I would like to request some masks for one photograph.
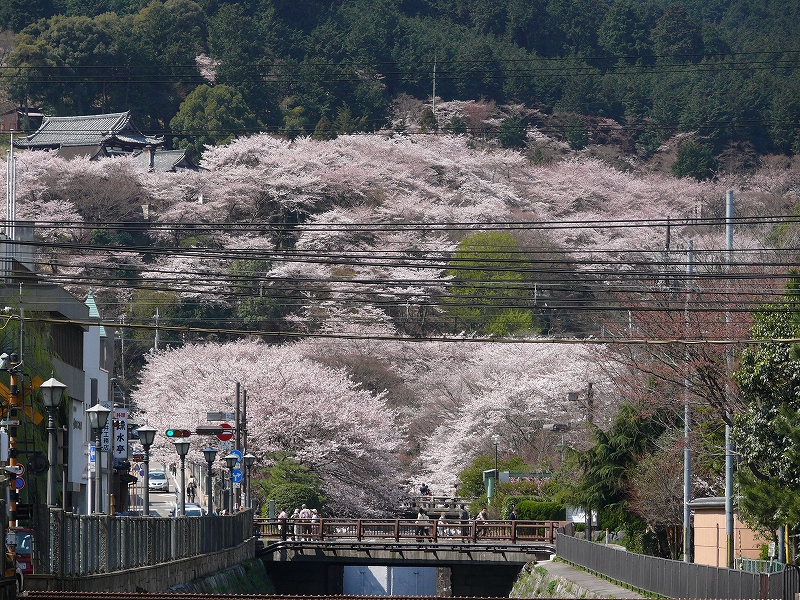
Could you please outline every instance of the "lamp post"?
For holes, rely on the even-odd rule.
[[[232,472],[235,466],[239,459],[237,455],[231,453],[222,458],[225,462],[226,466],[230,472],[230,478],[231,490],[229,495],[228,504],[227,510],[231,513],[233,512],[233,474]]]
[[[155,439],[156,429],[147,425],[140,427],[136,430],[138,434],[141,443],[144,449],[144,495],[143,516],[149,516],[149,450]]]
[[[498,448],[501,438],[500,434],[494,434],[492,437],[492,442],[495,447],[495,473],[494,471],[495,477],[495,485],[499,479],[498,464]]]
[[[63,395],[66,385],[51,377],[51,378],[40,385],[44,405],[47,411],[48,417],[47,429],[48,437],[48,457],[49,465],[47,477],[47,505],[50,507],[55,506],[55,465],[57,461],[56,452],[56,440],[55,411],[61,403]]]
[[[253,454],[248,453],[243,456],[243,460],[246,467],[247,477],[247,492],[246,496],[247,502],[247,508],[252,508],[251,483],[251,469],[255,462],[256,458]]]
[[[212,466],[216,458],[217,450],[212,447],[208,447],[203,450],[203,453],[208,466],[207,475],[207,481],[206,485],[208,498],[207,503],[207,511],[209,515],[213,513],[213,487]]]
[[[180,507],[180,511],[179,516],[185,516],[185,457],[189,450],[190,444],[189,440],[183,439],[173,440],[173,443],[177,453],[180,457],[181,482]]]
[[[112,411],[98,402],[98,403],[85,411],[88,415],[91,428],[95,431],[95,483],[96,487],[95,492],[95,501],[94,512],[98,513],[102,511],[102,491],[101,456],[102,452],[101,447],[101,431],[105,426],[109,415]]]

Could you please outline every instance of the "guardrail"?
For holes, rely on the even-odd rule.
[[[212,515],[192,517],[150,517],[94,515],[79,515],[52,508],[50,512],[50,552],[48,568],[39,572],[59,576],[81,576],[119,571],[132,568],[151,566],[233,548],[253,536],[253,510],[244,510],[231,515]]]
[[[435,520],[423,521],[408,519],[366,519],[346,520],[323,518],[317,521],[299,520],[281,522],[276,519],[255,518],[253,523],[254,529],[259,537],[298,541],[379,540],[418,542],[502,542],[514,544],[521,543],[543,543],[554,544],[559,528],[565,526],[567,522],[551,521],[495,520],[462,522],[456,521],[441,523]]]

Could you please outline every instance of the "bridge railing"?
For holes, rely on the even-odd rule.
[[[259,537],[301,541],[346,541],[391,540],[397,542],[468,542],[475,543],[500,541],[507,543],[555,543],[557,531],[566,523],[557,521],[493,520],[464,522],[455,520],[442,523],[436,520],[420,521],[413,519],[363,519],[347,520],[323,518],[316,521],[300,520],[282,522],[276,519],[265,519],[256,517],[253,525]]]

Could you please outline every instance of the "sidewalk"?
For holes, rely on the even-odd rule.
[[[573,567],[566,563],[555,560],[547,561],[537,562],[536,566],[545,568],[551,576],[572,582],[578,587],[590,593],[593,598],[638,599],[646,597],[638,593],[597,577],[586,571]],[[580,597],[579,593],[574,597]]]

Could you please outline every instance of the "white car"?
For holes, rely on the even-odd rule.
[[[169,480],[167,474],[161,471],[153,471],[149,473],[149,478],[148,485],[149,491],[160,492],[169,492]]]
[[[206,509],[195,503],[185,503],[185,516],[205,516],[207,513]],[[176,505],[172,512],[172,516],[177,516],[180,511],[179,505]]]

